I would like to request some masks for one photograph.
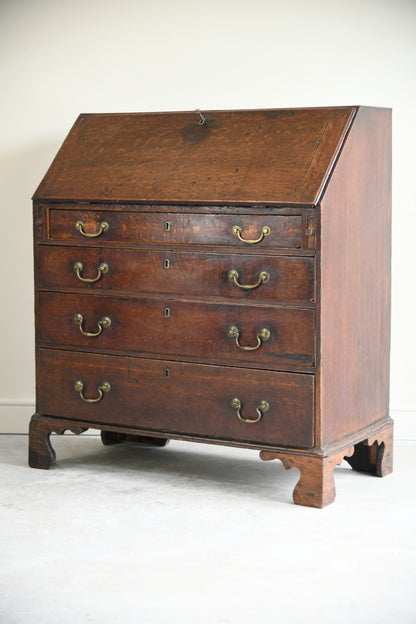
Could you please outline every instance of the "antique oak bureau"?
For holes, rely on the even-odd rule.
[[[297,467],[301,475],[292,495],[296,504],[323,507],[335,499],[334,469],[345,457],[353,469],[384,476],[392,470],[392,420],[388,417],[390,307],[391,111],[367,106],[305,109],[80,115],[34,195],[34,218],[37,408],[30,425],[29,464],[37,468],[48,468],[56,461],[49,434],[99,429],[105,445],[126,440],[163,447],[170,438],[258,449],[263,460],[280,459],[286,468]]]

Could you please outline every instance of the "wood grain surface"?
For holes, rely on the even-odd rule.
[[[162,446],[169,437],[260,449],[262,459],[281,459],[286,467],[296,466],[302,473],[294,491],[294,503],[322,508],[335,498],[333,469],[346,457],[354,469],[382,476],[392,471],[392,422],[388,415],[389,393],[391,208],[391,110],[360,107],[305,109],[80,115],[35,194],[34,203],[37,411],[30,428],[30,465],[47,469],[55,460],[49,432],[82,431],[91,426],[102,429],[105,444],[132,438]],[[104,315],[112,321],[98,336],[84,336],[73,319],[82,313],[82,329],[93,334]],[[229,333],[236,326],[239,342]]]
[[[320,312],[319,316],[320,336],[320,386],[319,390],[322,442],[324,446],[380,419],[389,415],[390,307],[391,217],[391,111],[386,109],[360,109],[325,194],[320,211],[321,215],[319,256],[320,260]]]
[[[84,348],[101,352],[114,351],[121,353],[172,355],[179,359],[186,355],[203,361],[225,363],[236,362],[254,367],[260,365],[276,370],[281,366],[310,366],[314,365],[315,341],[314,311],[309,309],[278,308],[270,306],[230,305],[206,303],[188,303],[178,300],[118,298],[85,294],[68,294],[40,292],[39,296],[37,341],[40,345],[67,348]],[[233,325],[240,331],[239,342],[242,346],[254,347],[258,344],[257,335],[265,328],[271,333],[269,339],[263,341],[258,349],[251,351],[243,350],[237,346],[235,338],[229,337],[227,331]],[[82,314],[84,331],[92,333],[99,331],[98,321],[105,316],[111,318],[111,327],[102,330],[100,336],[90,337],[83,335],[74,321],[75,314]]]
[[[188,203],[259,202],[315,204],[330,173],[356,109],[352,107],[242,111],[208,111],[204,114],[206,122],[201,126],[199,115],[194,112],[166,113],[80,115],[45,177],[34,195],[34,199],[140,201],[184,202]]]
[[[38,355],[37,412],[44,415],[90,421],[107,424],[122,424],[138,428],[187,433],[215,438],[253,441],[270,444],[309,447],[313,445],[313,375],[251,370],[243,368],[197,364],[66,351],[40,348]],[[112,389],[98,403],[85,403],[74,389],[75,380],[82,380],[85,385],[85,398],[97,398],[99,384],[107,380]],[[260,401],[267,401],[271,407],[256,424],[241,422],[230,402],[236,397],[242,402],[241,416],[252,420],[257,417],[256,407]]]
[[[233,232],[233,226],[241,227],[241,235],[242,239],[255,240],[261,238],[263,226],[270,227],[270,233],[254,245],[259,253],[265,248],[289,248],[300,249],[302,245],[302,215],[240,215],[204,214],[157,212],[112,211],[106,210],[64,210],[51,208],[49,212],[49,237],[54,240],[77,241],[85,241],[86,237],[74,227],[79,220],[83,223],[83,230],[89,234],[96,234],[99,230],[99,224],[104,221],[108,224],[109,228],[98,237],[101,244],[109,241],[143,243],[162,243],[172,245],[185,244],[208,245],[230,245],[239,250],[244,250],[251,245],[240,240]]]
[[[182,252],[154,249],[119,249],[100,247],[91,244],[87,247],[67,246],[63,247],[40,245],[37,253],[38,287],[43,288],[60,288],[81,289],[88,292],[119,291],[132,293],[149,292],[164,294],[177,294],[182,296],[223,297],[246,302],[258,301],[298,303],[313,302],[315,297],[314,284],[314,258],[280,256],[206,253],[196,252]],[[110,270],[96,283],[85,283],[78,279],[73,267],[76,262],[83,262],[81,277],[92,278],[97,277],[97,269],[102,262],[106,262]],[[269,280],[252,289],[241,288],[228,278],[229,270],[237,270],[239,283],[243,286],[257,284],[261,272],[265,271],[271,276]]]

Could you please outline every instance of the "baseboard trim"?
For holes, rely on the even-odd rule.
[[[416,405],[392,405],[390,411],[390,415],[394,422],[394,438],[397,440],[412,441],[416,441]]]
[[[5,434],[28,434],[30,420],[35,411],[35,404],[33,400],[23,400],[5,399],[0,401],[0,435]],[[89,430],[89,434],[94,435],[99,435],[99,430]]]
[[[29,399],[21,399],[17,400],[13,399],[2,399],[0,402],[0,433],[5,433],[9,434],[14,433],[19,434],[24,433],[28,433],[29,422],[31,417],[35,410],[35,404],[33,400]]]
[[[31,417],[35,410],[35,405],[33,400],[27,399],[4,399],[0,401],[0,434],[24,434],[28,432],[29,422]],[[390,415],[395,422],[394,436],[396,440],[416,441],[416,405],[391,405]]]

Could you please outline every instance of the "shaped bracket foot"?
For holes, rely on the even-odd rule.
[[[320,508],[327,506],[334,501],[335,497],[334,469],[336,465],[342,463],[344,456],[353,453],[355,447],[351,447],[335,454],[329,457],[313,456],[288,453],[280,453],[265,451],[260,451],[260,459],[267,460],[280,459],[286,470],[296,466],[300,471],[300,478],[293,491],[293,499],[295,504],[305,506]]]
[[[391,473],[393,468],[393,421],[376,434],[355,445],[353,456],[344,458],[355,471],[370,473],[380,477],[383,477]]]
[[[64,421],[59,421],[36,414],[34,414],[31,420],[29,430],[29,465],[33,468],[48,469],[56,463],[56,455],[50,441],[50,433],[56,433],[60,435],[69,430],[76,434],[80,434],[89,428]]]

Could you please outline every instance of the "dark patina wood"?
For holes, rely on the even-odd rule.
[[[158,212],[154,211],[147,213],[126,210],[122,212],[105,210],[56,210],[52,208],[49,212],[49,237],[54,240],[71,241],[85,241],[85,237],[74,226],[81,221],[83,231],[92,234],[99,232],[101,223],[107,223],[108,227],[100,236],[100,242],[149,243],[213,245],[230,245],[239,248],[246,246],[245,239],[254,240],[260,238],[263,226],[271,229],[257,244],[259,248],[277,248],[300,249],[302,245],[303,224],[301,214],[295,216],[279,215],[243,215],[237,214],[229,215]],[[241,228],[241,241],[233,231],[234,225]]]
[[[179,292],[182,296],[221,297],[250,301],[262,300],[294,303],[313,302],[315,298],[314,280],[315,258],[260,255],[243,255],[225,253],[178,252],[169,250],[121,249],[97,247],[91,245],[86,247],[38,245],[38,284],[40,288],[55,289],[82,289],[92,291],[125,291],[137,296],[138,292],[149,292],[163,294],[175,294]],[[102,262],[108,264],[108,272],[93,284],[81,282],[74,271],[75,262],[83,263],[82,277],[93,278],[97,276],[97,269]],[[237,271],[239,284],[252,285],[257,283],[261,272],[266,271],[271,278],[254,289],[242,289],[227,277],[231,270]]]
[[[29,465],[35,468],[48,469],[56,463],[56,455],[51,443],[50,438],[51,433],[56,433],[61,435],[68,431],[76,434],[80,434],[88,430],[93,423],[80,423],[42,416],[38,414],[34,414],[31,420],[29,434],[30,434]],[[130,433],[122,432],[111,430],[101,430],[101,438],[104,445],[109,445],[126,441],[146,445],[163,447],[167,445],[169,440],[165,438],[142,435],[134,435]]]
[[[389,416],[390,311],[391,213],[391,111],[383,109],[362,109],[357,117],[321,204],[320,269],[321,291],[320,304],[321,349],[320,401],[322,446],[381,419]]]
[[[199,359],[202,352],[207,361],[224,363],[237,362],[244,365],[266,367],[277,370],[282,366],[313,366],[315,353],[314,334],[314,310],[308,309],[267,306],[233,305],[178,301],[173,299],[142,299],[118,298],[84,294],[39,292],[38,312],[39,324],[37,339],[42,346],[59,346],[63,348],[86,348],[93,351],[162,355],[187,356]],[[112,321],[108,328],[104,327],[98,336],[85,336],[80,332],[98,333],[100,329],[99,321],[105,316]],[[81,326],[75,323],[76,314],[81,314],[83,318]],[[261,332],[265,329],[270,333],[269,337],[262,338]],[[230,328],[238,328],[239,336],[233,335]],[[258,347],[254,350],[245,350],[241,347]]]
[[[65,418],[65,414],[71,414],[71,418],[99,423],[120,424],[128,423],[132,427],[216,438],[244,440],[277,445],[282,444],[309,447],[313,445],[313,379],[311,375],[252,370],[241,368],[93,354],[40,348],[38,360],[39,383],[37,388],[38,413],[51,414]],[[254,420],[257,416],[256,407],[262,401],[267,401],[270,407],[256,423],[241,422],[230,402],[235,398],[240,398],[242,406],[240,412],[243,418]],[[98,388],[102,382],[108,382],[111,388],[98,403],[85,403],[73,385],[78,379],[84,383],[84,398],[94,399],[99,395]]]
[[[205,203],[258,202],[316,204],[355,112],[354,106],[333,108],[243,111],[211,111],[204,113],[206,122],[201,125],[199,115],[194,112],[168,113],[80,115],[54,162],[35,194],[35,199],[118,201]]]
[[[56,461],[56,455],[50,441],[50,433],[62,434],[69,429],[72,433],[79,434],[86,431],[89,428],[73,421],[65,422],[61,420],[46,418],[36,413],[31,419],[29,431],[30,440],[29,453],[29,465],[34,468],[49,469]]]
[[[360,472],[371,473],[377,476],[382,477],[391,473],[393,468],[393,427],[392,422],[388,422],[384,428],[379,433],[371,435],[370,437],[354,445],[354,452],[351,456],[345,457],[346,461],[350,464],[353,469]]]
[[[351,436],[342,443],[332,448],[315,455],[285,452],[284,453],[265,451],[260,451],[260,459],[267,460],[280,459],[287,470],[296,466],[300,471],[300,478],[293,492],[293,499],[296,504],[321,508],[331,503],[335,498],[334,468],[345,459],[354,470],[376,475],[381,477],[392,473],[393,441],[393,429],[392,422],[388,422],[381,428],[377,426],[373,428],[372,436],[363,441],[354,444],[357,437],[361,437],[363,434]]]
[[[292,495],[296,504],[322,508],[335,498],[334,469],[345,457],[353,469],[381,476],[392,471],[392,422],[388,415],[390,288],[391,110],[358,107],[332,108],[252,111],[225,111],[119,115],[80,115],[34,197],[37,412],[30,423],[29,462],[32,467],[49,468],[55,460],[49,433],[81,432],[90,427],[101,429],[104,445],[127,441],[163,447],[169,438],[259,449],[263,460],[281,459],[286,468],[297,467],[302,475]]]

